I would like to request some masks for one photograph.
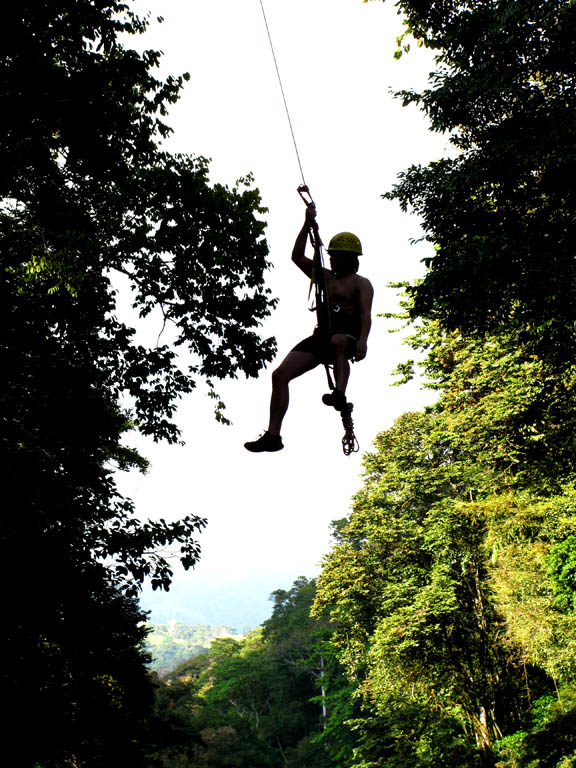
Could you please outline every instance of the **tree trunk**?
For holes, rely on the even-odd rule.
[[[479,714],[474,718],[472,723],[475,739],[479,754],[482,768],[495,768],[495,761],[491,749],[491,745],[493,741],[493,735],[489,726],[488,721],[487,713],[484,706],[480,706]]]
[[[327,716],[326,695],[326,691],[324,683],[325,669],[324,657],[322,654],[320,657],[320,679],[322,710],[322,728],[324,732],[327,727]]]

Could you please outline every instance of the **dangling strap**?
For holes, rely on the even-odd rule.
[[[315,299],[315,305],[312,309],[316,312],[318,329],[329,337],[331,326],[330,308],[323,256],[323,245],[317,224],[314,220],[310,227],[309,236],[314,253],[312,261],[312,268],[309,297],[314,287]],[[315,205],[307,186],[303,184],[298,187],[297,191],[307,207]]]
[[[331,320],[326,277],[323,260],[322,249],[322,245],[318,235],[318,231],[311,229],[310,234],[311,241],[314,246],[314,253],[312,275],[315,293],[315,309],[317,317],[317,325],[319,332],[330,338],[331,334]]]
[[[335,388],[335,386],[331,373],[331,368],[329,364],[325,364],[325,369],[327,377],[328,386],[331,391]]]

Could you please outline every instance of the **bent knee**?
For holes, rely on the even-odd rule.
[[[344,334],[340,333],[336,333],[331,337],[330,342],[330,347],[334,350],[340,352],[347,352],[350,342],[349,337]]]
[[[285,384],[289,382],[291,378],[289,370],[285,366],[281,365],[272,372],[272,384],[275,386]]]

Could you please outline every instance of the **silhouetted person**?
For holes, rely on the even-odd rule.
[[[324,403],[340,410],[347,404],[345,394],[350,372],[350,360],[361,361],[367,354],[367,340],[371,326],[371,310],[373,295],[373,288],[369,280],[357,274],[362,247],[359,239],[350,232],[342,232],[332,238],[327,249],[330,259],[330,269],[325,269],[328,300],[330,307],[330,333],[326,334],[316,328],[313,335],[299,342],[288,354],[272,375],[272,391],[268,429],[257,440],[245,443],[245,449],[254,452],[274,452],[282,449],[281,426],[289,404],[289,382],[321,364],[334,364],[335,389],[322,397]],[[304,254],[310,229],[315,223],[315,208],[311,204],[307,209],[304,224],[296,239],[292,254],[292,260],[308,277],[312,277],[313,261]]]

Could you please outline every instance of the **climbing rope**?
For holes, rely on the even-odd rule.
[[[260,4],[263,16],[269,42],[277,75],[288,121],[296,155],[302,179],[303,186],[307,185],[306,184],[304,177],[302,166],[291,119],[279,69],[271,36],[265,11],[263,3],[263,0],[260,0]]]
[[[359,451],[359,445],[354,432],[354,425],[351,415],[354,404],[347,402],[341,412],[342,422],[344,427],[345,433],[342,439],[342,445],[344,454],[348,456],[352,453]]]
[[[359,451],[359,444],[354,432],[354,423],[351,415],[354,407],[352,403],[346,402],[340,413],[344,430],[344,435],[342,439],[342,445],[343,451],[346,456]],[[325,365],[326,372],[329,389],[333,390],[335,387],[331,372],[331,366]]]

